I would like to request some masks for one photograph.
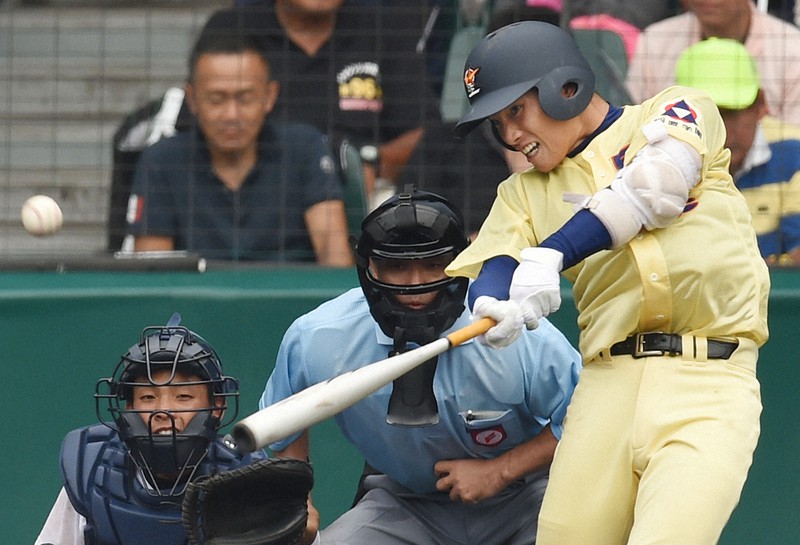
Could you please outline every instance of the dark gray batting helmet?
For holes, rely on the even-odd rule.
[[[557,120],[565,120],[576,116],[584,110],[590,102],[595,86],[595,77],[588,63],[568,32],[555,25],[539,21],[522,21],[505,26],[487,35],[471,52],[465,64],[464,80],[465,90],[470,102],[470,109],[460,120],[454,130],[456,136],[461,137],[467,134],[485,119],[504,109],[533,88],[538,89],[540,106],[547,115]],[[578,87],[574,95],[566,97],[562,94],[562,87],[573,82]]]

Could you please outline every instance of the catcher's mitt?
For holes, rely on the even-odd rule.
[[[229,471],[198,479],[187,486],[182,506],[183,525],[190,545],[294,545],[303,534],[308,519],[307,498],[313,486],[313,470],[307,462],[301,460],[276,458],[263,460]]]

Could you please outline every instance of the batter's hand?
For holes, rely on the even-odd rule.
[[[499,470],[495,468],[498,459],[461,459],[441,461],[435,464],[434,470],[439,478],[436,484],[437,489],[441,492],[448,492],[451,500],[472,504],[493,497],[504,489],[508,485],[502,478]]]
[[[514,342],[520,335],[524,324],[522,311],[519,305],[512,301],[501,301],[489,296],[479,296],[473,306],[473,316],[480,318],[489,317],[496,321],[496,325],[478,337],[478,341],[493,348],[503,348]]]
[[[524,322],[528,329],[535,329],[538,325],[538,320],[558,310],[561,304],[559,275],[563,262],[563,253],[549,248],[531,247],[522,250],[520,263],[513,274],[509,295],[511,300],[517,302],[522,310]]]

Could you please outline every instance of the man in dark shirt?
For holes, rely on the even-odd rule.
[[[170,250],[190,250],[212,259],[288,261],[311,261],[330,266],[348,266],[352,262],[340,182],[324,135],[309,125],[265,121],[279,93],[279,84],[270,79],[269,65],[256,41],[241,34],[201,34],[191,56],[189,81],[186,86],[187,103],[198,121],[194,128],[158,142],[147,149],[138,163],[128,209],[128,220],[137,251]]]
[[[438,114],[435,97],[428,82],[424,55],[416,52],[417,34],[408,31],[409,25],[420,16],[420,9],[398,3],[395,9],[387,10],[379,3],[358,3],[351,0],[329,0],[310,2],[306,0],[271,0],[253,6],[217,11],[207,22],[204,31],[226,30],[251,34],[261,41],[283,90],[277,102],[274,115],[281,119],[310,123],[329,135],[334,149],[345,139],[360,147],[368,147],[373,153],[364,157],[369,163],[365,176],[369,190],[376,176],[396,180],[422,134],[425,120]]]

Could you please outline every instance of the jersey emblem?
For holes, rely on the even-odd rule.
[[[470,429],[469,431],[474,442],[479,445],[486,446],[496,446],[506,439],[507,435],[502,425],[497,425],[488,428],[478,429]]]
[[[687,202],[683,210],[683,214],[689,212],[693,210],[699,205],[699,201],[694,197],[690,197]]]
[[[467,68],[464,77],[464,81],[468,97],[471,98],[480,92],[480,88],[475,86],[475,79],[480,67],[476,68]]]
[[[624,165],[624,161],[626,153],[630,145],[626,145],[615,155],[611,158],[614,165],[617,170],[620,170]]]
[[[697,120],[697,112],[687,104],[685,100],[681,100],[667,105],[664,112],[666,116],[688,123],[696,124]]]
[[[378,64],[374,62],[356,62],[346,66],[336,75],[339,95],[339,108],[344,111],[360,111],[381,112],[383,107],[383,92],[380,82],[380,69]]]

